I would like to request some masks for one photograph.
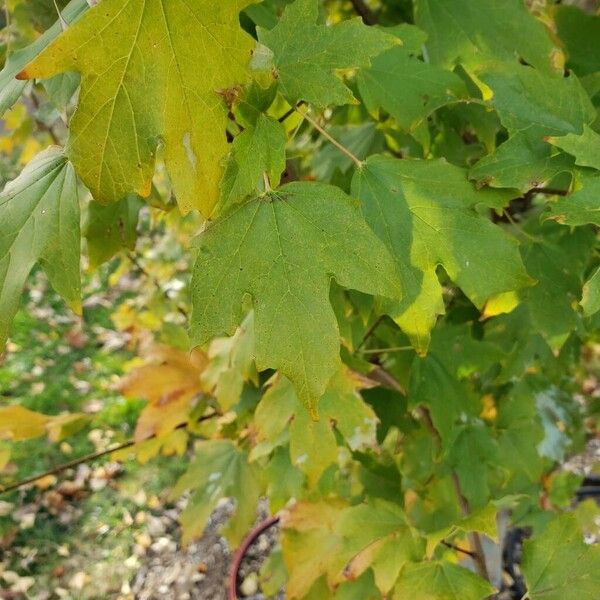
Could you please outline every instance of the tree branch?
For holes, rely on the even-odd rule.
[[[366,25],[372,26],[378,24],[378,18],[371,10],[367,5],[364,0],[351,0],[354,9],[361,18]]]
[[[477,572],[480,576],[490,582],[490,579],[485,560],[485,556],[480,536],[477,532],[470,532],[468,536],[471,546],[475,549],[475,554],[472,558]],[[452,481],[461,511],[464,517],[470,516],[470,507],[468,501],[462,491],[460,480],[457,473],[454,470],[451,475]]]
[[[307,114],[307,112],[300,110],[297,106],[294,110],[310,123],[317,131],[349,158],[350,158],[359,169],[363,167],[363,162],[359,159],[346,147],[328,133],[320,124]]]
[[[89,462],[113,453],[133,446],[137,443],[133,438],[108,449],[91,453],[56,466],[46,471],[19,481],[6,486],[0,486],[0,494],[4,494],[18,489],[48,476],[58,474],[81,464]],[[201,417],[195,422],[198,423],[207,420],[219,415],[220,413],[216,411]],[[175,425],[174,430],[182,429],[188,426],[189,422],[186,421]],[[146,441],[158,437],[154,434],[141,441]]]

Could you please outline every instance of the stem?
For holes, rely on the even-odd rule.
[[[53,0],[54,6],[56,10],[61,27],[62,31],[64,31],[67,29],[68,25],[64,19],[61,13],[56,0]]]
[[[490,579],[485,560],[481,538],[477,532],[472,532],[468,534],[468,536],[471,546],[475,549],[475,556],[472,557],[477,573],[483,578],[490,582]],[[451,476],[455,491],[461,511],[464,517],[470,516],[470,509],[468,501],[462,491],[460,480],[457,473],[453,470]]]
[[[370,26],[378,24],[378,18],[370,9],[363,0],[350,0],[355,10],[360,16],[365,24]]]
[[[97,459],[117,451],[133,446],[137,443],[133,438],[108,449],[91,453],[54,467],[46,471],[11,484],[7,486],[0,486],[0,495],[18,489],[50,475],[55,475],[84,463]],[[195,422],[201,422],[212,418],[221,414],[216,411],[201,417]],[[177,425],[172,429],[176,430],[185,428],[188,424],[188,420]],[[156,438],[158,436],[155,433],[142,441],[145,441]]]
[[[355,353],[359,352],[359,351],[370,337],[372,336],[375,331],[384,319],[386,315],[380,315],[376,320],[369,328],[366,332],[358,345],[355,350]]]
[[[474,559],[476,555],[475,553],[469,550],[460,547],[445,540],[441,540],[443,545],[456,551],[464,554],[469,556]]]
[[[263,172],[263,180],[264,184],[265,192],[268,193],[272,191],[268,174],[265,172]]]
[[[295,110],[329,141],[335,146],[344,154],[354,162],[358,169],[361,169],[363,164],[362,161],[355,156],[351,151],[334,138],[313,119],[305,112],[301,111],[296,106]]]
[[[237,582],[240,565],[248,549],[257,538],[265,531],[279,522],[280,517],[276,515],[267,518],[259,523],[245,538],[242,543],[236,551],[233,558],[229,577],[228,590],[228,600],[237,600]]]
[[[361,351],[362,354],[378,354],[392,352],[409,351],[413,350],[413,346],[398,346],[396,347],[382,348],[366,349]]]
[[[282,116],[278,118],[278,122],[282,123],[293,114],[296,112],[296,108],[305,104],[305,101],[302,100],[298,102],[296,106],[293,106],[285,112]]]

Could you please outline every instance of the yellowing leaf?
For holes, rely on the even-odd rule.
[[[377,418],[371,407],[365,403],[357,391],[356,383],[346,369],[340,369],[331,380],[325,393],[319,401],[318,407],[320,418],[317,422],[312,420],[300,401],[289,381],[283,378],[278,380],[265,394],[258,405],[255,416],[258,444],[251,453],[252,459],[271,452],[273,448],[286,442],[286,432],[289,432],[290,452],[292,463],[305,473],[312,484],[316,484],[327,467],[338,462],[338,447],[335,431],[339,433],[351,450],[358,450],[376,446],[376,432]]]
[[[169,432],[186,419],[192,407],[192,399],[201,392],[200,376],[207,362],[206,356],[198,350],[188,353],[164,345],[153,345],[146,354],[146,365],[135,368],[120,381],[120,392],[129,397],[142,398],[148,401],[138,420],[135,433],[136,442],[154,435],[159,435]]]
[[[343,574],[350,579],[358,578],[369,566],[373,569],[377,586],[383,593],[387,593],[393,586],[402,567],[408,562],[422,560],[424,553],[424,541],[408,524],[404,514],[398,505],[386,502],[376,502],[370,505],[362,504],[347,509],[337,524],[336,531],[344,539],[338,554],[348,561]]]
[[[224,338],[217,338],[211,342],[208,352],[208,361],[201,377],[202,388],[207,393],[214,395],[224,412],[230,409],[239,401],[245,380],[258,384],[258,378],[254,361],[254,315],[251,311],[232,337]]]
[[[180,207],[185,212],[195,207],[208,217],[218,199],[222,162],[228,151],[225,134],[228,108],[224,98],[229,90],[249,81],[247,68],[253,44],[252,39],[239,26],[239,11],[252,0],[193,1],[179,0],[103,0],[64,32],[21,73],[22,78],[45,78],[67,71],[79,71],[82,77],[78,108],[71,122],[67,154],[97,201],[114,203],[133,191],[144,197],[150,194],[156,148],[161,138],[165,145],[165,159]]]
[[[9,439],[15,441],[19,441],[41,436],[46,433],[46,426],[51,419],[50,416],[35,412],[19,405],[0,407],[0,439]]]
[[[285,593],[290,599],[303,598],[313,584],[320,576],[325,574],[330,582],[334,584],[336,576],[343,567],[343,561],[338,554],[343,538],[335,531],[337,523],[346,506],[340,501],[320,502],[311,503],[303,502],[297,504],[283,514],[281,522],[284,530],[282,543],[284,559],[289,575]]]

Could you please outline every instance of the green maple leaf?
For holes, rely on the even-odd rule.
[[[0,219],[3,233],[0,239],[0,347],[4,346],[12,319],[17,311],[22,289],[32,268],[37,262],[41,262],[53,287],[77,313],[81,311],[80,285],[80,214],[76,178],[73,168],[59,148],[51,147],[35,157],[15,180],[8,184],[0,195]]]
[[[587,167],[591,167],[600,170],[600,135],[593,130],[586,124],[583,125],[583,133],[579,135],[575,134],[568,134],[564,136],[556,137],[548,137],[550,143],[575,157],[575,163],[580,166]]]
[[[570,231],[552,222],[547,222],[532,231],[543,234],[538,239],[522,246],[522,256],[528,272],[538,281],[536,285],[519,292],[519,296],[527,308],[536,331],[545,336],[551,346],[559,348],[571,332],[576,329],[580,322],[580,315],[574,310],[580,297],[583,279],[592,249],[595,243],[595,235],[587,228],[581,228]]]
[[[498,541],[497,524],[498,509],[494,504],[490,504],[485,507],[474,512],[470,515],[454,522],[443,528],[433,532],[427,533],[426,538],[427,538],[426,551],[427,558],[431,558],[435,549],[442,540],[448,540],[459,534],[464,535],[470,532],[478,532],[486,535],[493,540]]]
[[[222,212],[239,200],[255,192],[258,183],[266,172],[271,186],[275,187],[279,185],[280,177],[285,168],[285,133],[281,124],[261,113],[253,127],[249,127],[237,136],[233,142],[231,152],[221,184],[221,191],[218,212]]]
[[[502,206],[513,194],[494,190],[477,190],[467,179],[465,171],[442,161],[399,160],[384,156],[370,156],[362,169],[356,172],[352,186],[353,195],[361,199],[365,216],[372,228],[386,244],[395,258],[405,286],[405,300],[394,311],[395,319],[419,351],[427,350],[429,334],[437,315],[444,311],[440,285],[436,273],[437,265],[442,265],[450,277],[465,293],[477,307],[482,307],[488,298],[502,292],[519,289],[532,283],[523,266],[516,241],[475,210],[476,205]]]
[[[485,93],[491,93],[488,103],[498,111],[501,122],[509,131],[514,132],[522,130],[540,136],[559,136],[571,133],[582,134],[584,125],[590,123],[596,118],[596,111],[578,78],[573,74],[569,77],[553,75],[519,64],[490,63],[482,66],[477,76],[490,89]]]
[[[162,138],[165,145],[165,161],[182,211],[198,208],[206,216],[210,215],[218,198],[223,159],[228,153],[225,131],[228,108],[220,94],[249,80],[248,66],[253,40],[239,27],[238,14],[249,0],[228,0],[221,2],[205,2],[181,0],[105,0],[100,5],[91,9],[38,56],[19,76],[27,78],[46,78],[65,71],[79,71],[82,77],[78,108],[71,122],[67,154],[96,200],[104,203],[117,201],[133,191],[144,197],[150,194],[157,145]]]
[[[529,540],[525,541],[521,568],[524,574],[531,600],[597,600],[600,583],[600,547],[584,544],[582,530],[573,514],[564,514],[553,519],[543,532]]]
[[[521,58],[538,69],[552,71],[560,62],[560,53],[553,45],[541,22],[535,19],[527,10],[522,0],[454,0],[450,3],[446,0],[415,0],[415,24],[428,33],[427,47],[429,56],[432,63],[450,67],[459,62],[469,67],[477,66],[488,57],[503,61],[514,62]]]
[[[268,48],[267,56],[256,56],[254,62],[256,68],[264,68],[272,64],[281,91],[291,104],[303,100],[320,107],[336,104],[357,103],[352,92],[335,74],[336,70],[368,66],[371,58],[401,41],[397,38],[378,29],[366,26],[360,18],[350,19],[332,26],[317,24],[319,5],[318,0],[295,0],[294,4],[289,5],[276,26],[270,31],[257,26],[258,41]]]
[[[583,186],[575,192],[566,196],[562,197],[556,202],[550,206],[550,213],[548,218],[552,219],[561,224],[572,226],[579,226],[589,224],[600,225],[600,177],[595,176],[591,177],[584,177],[582,181]]]
[[[467,569],[446,561],[433,561],[406,565],[402,570],[394,591],[394,600],[401,600],[409,598],[413,600],[482,600],[494,592],[494,588],[485,580],[479,577]]]
[[[203,532],[209,517],[221,498],[232,497],[236,503],[235,511],[225,528],[224,534],[230,542],[237,545],[247,533],[256,519],[256,507],[262,488],[261,472],[256,465],[248,464],[247,453],[239,449],[229,440],[210,440],[201,442],[197,445],[194,459],[183,476],[178,481],[172,492],[174,498],[187,490],[193,491],[190,501],[180,518],[183,529],[183,539],[184,543],[198,536]]]
[[[528,380],[523,380],[513,389],[508,397],[502,399],[498,404],[496,425],[498,436],[498,462],[507,472],[508,484],[514,478],[521,485],[522,475],[532,482],[538,480],[543,470],[543,460],[539,454],[537,447],[544,437],[544,433],[535,404],[533,393]]]
[[[383,109],[393,116],[401,127],[408,131],[414,131],[433,112],[442,106],[468,98],[467,88],[463,80],[457,75],[440,67],[426,63],[411,55],[402,47],[394,47],[373,59],[371,67],[359,71],[358,84],[361,96],[368,109],[373,112]]]
[[[481,185],[504,188],[515,188],[522,192],[528,192],[531,188],[540,186],[544,182],[550,180],[559,173],[572,171],[574,163],[573,158],[563,153],[555,151],[549,144],[543,141],[542,136],[526,131],[518,131],[492,153],[479,160],[469,171],[469,178],[476,181]]]
[[[554,18],[558,35],[566,48],[568,57],[567,66],[575,71],[579,77],[592,74],[600,70],[600,46],[597,41],[600,37],[600,17],[587,14],[576,6],[561,5],[556,7]]]
[[[255,311],[256,360],[258,369],[277,368],[292,381],[301,400],[314,411],[318,399],[340,364],[338,327],[328,296],[332,276],[340,285],[368,293],[397,298],[401,292],[394,262],[384,246],[369,229],[353,201],[339,189],[325,184],[300,182],[287,185],[276,191],[250,200],[208,227],[198,238],[198,257],[194,270],[192,285],[193,310],[191,324],[193,343],[202,345],[212,337],[225,332],[231,334],[242,319],[242,303],[247,294],[252,297]]]

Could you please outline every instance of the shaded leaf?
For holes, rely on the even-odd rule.
[[[90,268],[95,269],[103,263],[109,260],[123,248],[134,250],[137,237],[137,227],[139,212],[143,205],[143,201],[137,195],[129,195],[123,199],[113,204],[105,206],[95,201],[91,201],[88,208],[86,223],[84,227],[89,259]]]

